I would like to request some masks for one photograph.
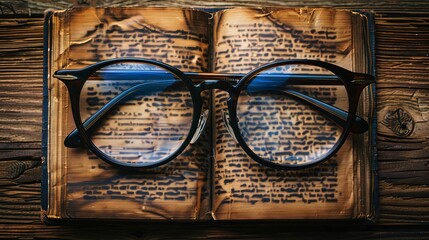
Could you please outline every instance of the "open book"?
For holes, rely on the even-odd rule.
[[[204,109],[211,109],[211,118],[198,140],[189,146],[177,158],[165,165],[139,172],[125,171],[105,163],[84,147],[78,148],[66,148],[63,141],[75,128],[67,90],[63,83],[52,77],[57,69],[77,69],[104,60],[122,57],[135,57],[151,59],[167,63],[185,72],[246,73],[266,63],[287,59],[311,59],[329,62],[355,72],[374,74],[369,14],[332,9],[242,8],[211,10],[168,8],[83,8],[51,12],[46,17],[45,96],[44,161],[42,201],[43,217],[46,221],[56,219],[134,219],[167,220],[292,219],[374,219],[374,134],[375,130],[374,113],[374,86],[368,87],[361,96],[358,114],[369,123],[370,129],[364,134],[351,134],[334,158],[309,168],[297,170],[277,170],[262,166],[247,156],[231,135],[222,119],[227,107],[225,100],[228,96],[226,92],[218,90],[204,92]],[[109,97],[109,92],[93,91],[86,97],[101,100]],[[322,92],[328,95],[336,95],[334,87],[325,86]],[[336,96],[334,100],[341,104],[342,96]]]

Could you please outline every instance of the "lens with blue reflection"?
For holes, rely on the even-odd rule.
[[[309,65],[285,65],[267,69],[257,74],[245,83],[239,95],[237,105],[237,118],[240,134],[247,146],[259,157],[274,164],[287,166],[292,165],[306,165],[324,158],[328,155],[340,139],[344,130],[349,104],[346,90],[341,79],[331,72],[323,68]],[[346,118],[341,120],[340,115]]]
[[[80,98],[80,114],[83,122],[92,116],[93,126],[86,131],[93,144],[107,156],[121,163],[144,165],[152,165],[168,157],[181,147],[188,135],[192,124],[193,114],[193,104],[191,94],[185,83],[171,72],[158,66],[144,63],[127,62],[120,63],[106,66],[94,72],[84,85]]]

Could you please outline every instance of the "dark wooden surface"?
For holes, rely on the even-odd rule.
[[[429,1],[357,1],[353,0],[309,1],[194,1],[190,0],[168,1],[74,0],[30,0],[0,1],[0,238],[30,239],[35,238],[58,238],[75,239],[88,238],[101,239],[106,238],[147,239],[206,238],[223,239],[228,238],[263,239],[267,236],[280,239],[289,238],[312,239],[316,238],[361,239],[379,238],[396,239],[429,239],[429,28]],[[74,5],[85,6],[89,5],[108,6],[193,6],[197,7],[281,5],[292,6],[329,6],[352,9],[373,9],[376,14],[377,106],[378,128],[377,136],[379,171],[379,219],[377,225],[368,227],[309,224],[304,225],[287,222],[253,223],[230,223],[114,224],[77,224],[69,226],[44,226],[40,220],[40,205],[42,81],[43,11],[49,8],[61,9]]]

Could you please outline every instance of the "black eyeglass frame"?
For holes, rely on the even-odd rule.
[[[375,81],[372,75],[361,73],[356,73],[335,65],[323,61],[301,59],[295,60],[284,60],[266,64],[259,67],[246,74],[191,73],[185,73],[174,67],[165,63],[153,60],[140,58],[118,58],[99,62],[81,69],[65,69],[56,71],[53,76],[61,80],[66,86],[68,90],[70,98],[73,117],[80,138],[87,147],[98,157],[108,163],[118,167],[132,170],[158,167],[169,162],[181,154],[190,143],[198,127],[199,120],[203,104],[203,100],[201,96],[201,91],[219,89],[228,92],[229,96],[227,103],[231,127],[237,141],[247,155],[262,165],[276,169],[287,170],[299,169],[309,167],[324,161],[332,157],[342,146],[351,130],[356,124],[357,120],[363,124],[356,132],[362,133],[368,129],[366,121],[356,116],[356,112],[358,105],[360,96],[364,88]],[[139,164],[121,162],[107,155],[95,146],[88,135],[81,118],[79,101],[82,90],[85,83],[92,74],[103,67],[123,62],[131,62],[149,64],[166,69],[175,75],[186,84],[192,99],[193,105],[193,118],[191,127],[187,136],[180,147],[167,157],[152,164]],[[310,65],[323,68],[335,74],[342,82],[346,90],[349,104],[348,109],[347,118],[345,122],[344,129],[339,139],[324,157],[301,164],[297,165],[281,165],[265,160],[252,151],[243,139],[239,129],[236,112],[238,100],[240,94],[247,82],[251,81],[254,76],[263,71],[274,67],[298,64]],[[239,81],[235,86],[225,79],[234,79]],[[203,80],[195,84],[193,80]]]

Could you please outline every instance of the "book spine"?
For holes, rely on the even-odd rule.
[[[369,211],[368,220],[375,223],[379,215],[378,210],[379,198],[378,185],[379,187],[378,178],[378,156],[376,144],[377,134],[377,115],[375,111],[372,116],[371,137],[371,154],[372,162],[371,168],[372,172],[371,181],[372,181],[371,188],[371,192],[370,207]],[[370,65],[371,75],[376,76],[376,67],[375,48],[375,21],[373,12],[365,11],[361,12],[366,16],[368,21],[369,43],[370,54],[371,60]],[[377,104],[376,85],[372,84],[370,91],[374,94],[373,99],[373,109],[377,109]]]
[[[49,38],[49,34],[51,26],[51,18],[53,14],[52,10],[45,13],[44,20],[44,42],[43,55],[44,53],[43,62],[43,91],[42,114],[42,165],[41,188],[41,218],[45,223],[47,219],[46,212],[48,208],[48,182],[47,161],[48,129],[48,106],[49,102],[48,83],[48,79],[49,71],[48,67],[49,59],[49,46],[50,42]]]

